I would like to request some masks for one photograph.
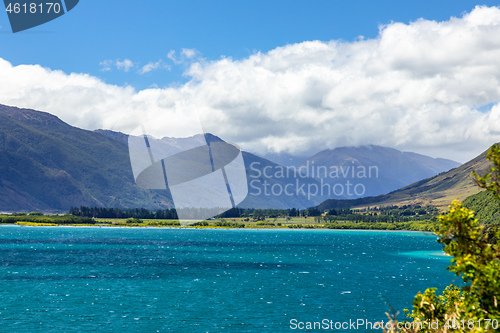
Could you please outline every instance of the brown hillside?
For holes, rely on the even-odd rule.
[[[473,169],[481,175],[488,171],[490,165],[486,158],[486,152],[484,152],[470,161],[454,169],[423,180],[387,194],[374,197],[369,197],[352,200],[327,200],[317,207],[322,210],[326,210],[334,208],[351,208],[371,206],[403,205],[408,204],[432,205],[442,209],[444,209],[455,199],[463,200],[467,197],[480,191],[480,188],[476,186],[471,175]]]

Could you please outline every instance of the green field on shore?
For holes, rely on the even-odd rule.
[[[402,222],[370,222],[339,220],[329,220],[319,217],[290,217],[258,220],[254,220],[247,218],[220,218],[197,222],[185,220],[181,221],[174,219],[103,218],[83,218],[70,215],[57,216],[31,215],[0,215],[0,224],[13,224],[23,226],[86,226],[133,227],[167,227],[190,228],[286,228],[299,229],[303,228],[310,229],[346,229],[377,230],[401,230],[432,231],[434,227],[434,223],[430,220],[426,220]]]

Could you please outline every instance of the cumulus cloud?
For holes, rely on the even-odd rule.
[[[240,145],[243,149],[261,153],[270,151],[306,154],[327,148],[350,145],[375,144],[463,161],[473,157],[500,138],[500,8],[477,7],[462,17],[439,22],[422,19],[408,24],[392,23],[381,27],[377,38],[345,42],[333,40],[328,42],[310,41],[278,47],[266,53],[256,53],[243,59],[222,58],[216,61],[194,60],[185,74],[192,78],[184,86],[162,89],[148,89],[137,91],[131,87],[121,87],[105,84],[97,78],[83,74],[68,74],[34,65],[14,66],[0,59],[0,103],[45,110],[74,125],[90,129],[106,128],[128,132],[132,131],[141,119],[154,119],[148,131],[155,136],[187,136],[199,129],[199,118],[204,129]],[[197,56],[185,48],[177,58],[172,50],[168,56],[175,64]],[[122,69],[134,67],[132,61]]]
[[[160,59],[159,61],[155,62],[150,62],[142,67],[139,71],[140,74],[145,74],[158,69],[162,68],[166,70],[170,70],[171,68]]]

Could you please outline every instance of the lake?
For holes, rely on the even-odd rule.
[[[343,322],[360,319],[373,322],[387,319],[388,304],[402,313],[397,318],[403,319],[402,310],[410,307],[416,293],[435,286],[440,290],[452,282],[459,283],[455,275],[446,271],[450,259],[444,256],[435,236],[417,232],[322,230],[168,229],[0,226],[0,305],[1,331],[18,332],[291,332],[291,323],[322,321]]]

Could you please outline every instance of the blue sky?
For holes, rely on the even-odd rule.
[[[247,57],[257,51],[266,52],[279,46],[313,40],[339,40],[352,41],[358,37],[373,38],[377,36],[379,26],[394,21],[408,23],[422,18],[439,21],[458,16],[479,4],[498,5],[497,1],[381,1],[350,1],[322,0],[308,1],[286,0],[218,1],[110,0],[82,0],[74,10],[60,18],[41,26],[15,34],[11,33],[6,13],[0,14],[0,56],[14,65],[25,64],[36,64],[70,73],[88,73],[115,85],[130,85],[140,90],[155,84],[161,87],[186,82],[187,78],[182,75],[189,63],[176,64],[166,56],[173,50],[178,57],[182,49],[196,49],[205,60],[216,60],[226,56],[235,59]],[[115,69],[103,73],[101,63],[107,60],[120,61],[130,60],[137,65],[127,72]],[[138,74],[139,67],[161,60],[170,68],[142,74]]]
[[[194,118],[199,119],[205,130],[238,144],[245,150],[261,154],[282,152],[306,156],[327,148],[373,144],[466,162],[500,140],[500,10],[497,1],[269,1],[180,1],[82,0],[73,10],[54,21],[26,31],[12,34],[6,12],[0,13],[0,103],[50,112],[72,125],[91,130],[103,128],[132,133],[140,121],[151,120],[150,134],[157,136],[184,137],[199,132],[199,124],[190,128]]]

